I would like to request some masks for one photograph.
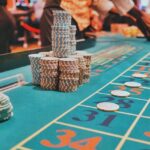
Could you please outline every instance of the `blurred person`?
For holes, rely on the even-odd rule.
[[[33,3],[32,9],[32,13],[30,17],[27,17],[24,21],[28,24],[32,26],[32,27],[39,28],[40,20],[43,12],[44,4],[45,4],[43,0],[37,0],[37,1]]]
[[[44,0],[37,0],[34,4],[33,6],[34,10],[34,16],[37,21],[40,22],[41,17],[43,12],[43,9],[45,4]]]
[[[91,17],[90,22],[92,23],[90,23],[94,30],[94,32],[98,32],[102,30],[103,26],[103,21],[105,21],[101,18],[100,17],[99,13],[96,11],[92,9],[91,10]]]
[[[60,4],[61,0],[46,0],[43,12],[41,19],[40,26],[40,33],[42,46],[47,46],[51,45],[51,27],[53,23],[53,17],[52,10],[56,9],[57,10],[62,10],[62,7],[61,9]]]
[[[91,9],[92,4],[92,0],[69,0],[71,1],[65,0],[61,0],[61,8],[62,8],[71,14],[71,15],[73,19],[76,23],[77,27],[79,31],[88,30],[90,26],[92,17],[93,17],[93,11]]]
[[[72,17],[77,27],[77,38],[89,38],[87,34],[85,33],[87,32],[100,31],[102,28],[102,21],[100,20],[99,13],[91,7],[92,5],[93,0],[69,0],[71,1],[65,0],[61,0],[61,8],[62,8],[71,14]],[[78,37],[78,35],[81,35],[81,34],[83,35]]]
[[[142,14],[142,17],[144,21],[149,27],[150,29],[150,14],[144,13],[146,12],[142,12],[143,16]]]
[[[134,20],[131,18],[127,16],[120,16],[119,14],[115,13],[108,13],[110,14],[106,16],[103,23],[103,30],[106,31],[111,31],[111,25],[114,24],[118,23],[117,24],[119,23],[120,24],[125,24],[131,26],[136,26],[135,20]]]
[[[90,25],[90,18],[91,20],[90,12],[91,0],[69,0],[71,1],[65,0],[46,0],[46,2],[41,20],[40,27],[41,38],[42,46],[47,46],[51,45],[51,27],[53,23],[53,15],[52,11],[55,10],[64,10],[70,13],[72,17],[72,24],[76,25],[77,29],[76,36],[77,39],[80,39],[85,38],[84,32],[87,31],[92,30],[91,26]]]
[[[0,0],[0,54],[8,53],[11,52],[10,47],[11,41],[13,41],[15,31],[16,27],[16,23],[14,17],[10,14],[6,8],[7,2],[7,0]]]
[[[96,10],[100,12],[100,13],[107,14],[110,12],[119,13],[121,16],[126,15],[130,16],[134,18],[136,23],[138,27],[142,32],[148,41],[150,41],[150,29],[149,24],[150,20],[146,18],[150,18],[150,15],[149,15],[145,13],[144,13],[137,8],[132,0],[93,0],[93,6]]]

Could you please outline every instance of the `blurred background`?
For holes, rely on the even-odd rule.
[[[3,49],[3,50],[8,48],[6,48],[2,47],[3,41],[7,41],[3,38],[9,38],[10,42],[9,41],[9,46],[7,42],[7,47],[10,47],[10,49],[5,51],[7,52],[5,53],[12,52],[10,53],[21,51],[30,50],[41,47],[40,34],[39,23],[40,25],[40,19],[43,11],[45,0],[7,0],[7,4],[6,8],[9,13],[13,16],[13,18],[9,17],[13,20],[14,24],[6,27],[9,29],[13,27],[11,26],[14,26],[12,30],[15,30],[15,36],[11,37],[8,33],[8,37],[6,37],[6,33],[3,33],[5,29],[1,28],[0,31],[0,42],[0,50]],[[110,14],[104,19],[101,18],[100,15],[95,12],[93,14],[92,26],[93,24],[94,28],[93,32],[102,32],[100,31],[112,32],[116,34],[123,34],[127,36],[132,36],[128,34],[129,30],[128,26],[133,26],[129,29],[131,30],[136,30],[134,24],[130,19],[131,18],[123,18],[115,14]],[[134,1],[138,8],[148,13],[150,13],[150,0],[134,0]],[[125,32],[122,30],[126,28]],[[0,21],[0,25],[2,24]]]

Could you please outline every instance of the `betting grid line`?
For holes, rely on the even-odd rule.
[[[122,77],[128,78],[132,78],[133,80],[133,77],[132,76],[122,75]],[[135,72],[137,71],[136,69]]]
[[[57,121],[57,122],[54,123],[57,124],[58,124],[71,127],[80,129],[86,131],[94,132],[95,133],[99,133],[105,135],[107,135],[113,137],[119,138],[123,138],[123,136],[116,134],[103,131],[99,130],[97,130],[93,129],[80,126],[67,123],[63,122],[61,122]]]
[[[148,71],[135,70],[131,70],[129,71],[135,72],[139,72],[148,73]]]
[[[102,66],[109,62],[114,61],[118,60],[117,61],[117,63],[115,64],[113,64],[113,66],[121,62],[119,61],[122,60],[126,60],[124,59],[129,58],[125,55],[132,56],[133,54],[133,52],[136,53],[132,50],[136,50],[135,49],[134,47],[130,45],[126,45],[122,46],[123,45],[116,45],[118,46],[109,47],[107,50],[105,49],[99,52],[93,53],[96,54],[92,56],[94,56],[92,59],[92,61],[93,69],[98,67],[98,65],[101,65]],[[124,48],[124,46],[127,46],[128,48],[126,52],[124,51],[122,51],[122,48]],[[111,67],[109,67],[104,70],[107,70],[109,68]],[[104,57],[101,56],[104,55]],[[111,57],[109,56],[110,54],[111,56]],[[115,53],[114,51],[115,48]],[[139,48],[138,51],[140,50]],[[107,57],[105,56],[108,55]],[[109,52],[108,50],[109,48]],[[120,52],[121,51],[121,54]],[[118,55],[119,54],[121,55]]]
[[[129,137],[126,139],[134,142],[141,143],[148,145],[150,145],[150,142],[149,142],[142,140],[131,138]],[[146,149],[145,148],[145,150],[146,150]],[[148,150],[148,149],[147,148],[147,150]]]
[[[133,116],[137,117],[139,115],[130,113],[119,111],[115,111],[116,113],[123,114],[131,116]],[[83,104],[85,105],[81,104],[80,106],[89,108],[98,109],[96,107],[87,105]],[[150,119],[150,116],[143,116],[140,118]],[[104,110],[104,112],[105,112],[105,111]]]
[[[130,138],[130,140],[138,142],[145,144],[149,144],[150,146],[150,142],[147,142],[145,141],[132,138]],[[139,116],[134,114],[122,112],[119,111],[116,111],[116,112],[121,114],[130,115],[138,117]],[[98,109],[95,107],[90,106],[86,105],[83,105],[81,104],[80,106],[91,108]],[[122,85],[124,84],[116,83],[112,83],[111,84],[118,85]],[[146,118],[150,119],[150,117],[145,116],[141,116],[142,118]],[[150,89],[150,88],[142,87],[144,89]],[[144,112],[147,107],[146,107],[143,112]],[[148,102],[148,104],[149,104],[149,103]]]
[[[150,103],[150,98],[146,103],[143,108],[138,115],[128,130],[124,136],[121,140],[117,147],[116,146],[116,150],[120,150],[126,141],[129,137],[130,134],[140,119],[141,117],[142,119],[142,115],[148,107],[148,106]],[[138,66],[137,64],[136,66]],[[139,141],[138,139],[137,141]]]
[[[150,68],[150,66],[142,65],[135,65],[141,67]]]
[[[100,90],[104,88],[108,85],[110,85],[108,84],[112,82],[111,81],[109,82],[105,85],[99,89],[95,92],[90,95],[86,98],[84,99],[80,102],[65,112],[61,115],[56,118],[41,128],[31,135],[26,138],[15,146],[10,149],[13,150],[17,150],[15,149],[19,148],[33,138],[39,134],[53,124],[58,120],[65,116],[66,115],[77,107],[82,103],[84,102],[93,96]]]
[[[125,86],[124,84],[116,82],[112,82],[114,83],[111,83],[111,85],[114,85]],[[146,89],[150,90],[150,88],[143,86],[141,86],[140,89]]]
[[[139,115],[136,114],[128,113],[120,111],[115,111],[116,113],[128,115],[137,117]],[[81,106],[89,108],[97,109],[97,108],[92,106],[86,105],[79,105]],[[150,119],[150,117],[148,116],[142,116],[142,118],[149,119]]]
[[[89,128],[83,127],[76,125],[71,124],[62,122],[58,122],[58,121],[54,124],[57,124],[70,127],[80,129],[80,130],[89,131],[102,134],[104,135],[111,136],[117,138],[122,138],[124,137],[116,134],[111,133],[98,130],[96,130]],[[128,138],[126,139],[131,141],[140,143],[150,145],[150,142],[145,141],[137,139],[132,138]],[[120,150],[119,148],[118,150]]]
[[[150,116],[142,116],[142,118],[149,119],[150,119]]]
[[[18,149],[16,150],[33,150],[25,147],[21,147]]]
[[[106,54],[104,56],[105,57],[102,57],[103,53],[95,53],[92,59],[92,65],[99,64],[97,65],[102,65],[108,63],[106,62],[110,62],[114,60],[118,60],[118,61],[124,56],[122,55],[126,55],[130,52],[132,51],[127,51],[127,52],[123,54],[121,53],[122,54],[116,57],[116,55],[114,56],[115,55],[109,52],[110,53],[106,52],[108,53],[105,52],[104,54]],[[109,54],[110,55],[112,56],[110,58]],[[106,55],[107,55],[109,56],[105,56]],[[133,48],[132,50],[134,50]]]
[[[142,60],[147,57],[150,53],[147,54],[140,59],[124,71],[119,75],[106,84],[104,86],[97,90],[86,98],[81,101],[77,104],[65,112],[61,115],[56,118],[49,123],[45,125],[45,126],[41,128],[31,135],[26,138],[22,141],[13,147],[12,146],[11,150],[15,150],[20,147],[22,146],[30,140],[39,134],[53,124],[66,115],[70,112],[72,111],[86,101],[100,91],[106,87],[111,83],[117,79],[125,73],[136,65]]]
[[[132,76],[122,75],[122,77],[130,78],[134,78]]]
[[[144,99],[132,97],[128,96],[130,97],[124,97],[128,99],[133,99],[143,101],[147,101],[147,99]],[[100,92],[96,94],[98,94],[102,95],[100,94],[107,95],[111,96],[113,95],[106,93],[102,92]]]
[[[131,116],[138,116],[135,114],[130,113],[119,111],[113,111],[120,114],[123,114]],[[81,104],[80,106],[88,108],[90,108],[98,110],[97,107],[92,106],[88,105],[83,104],[85,105]],[[110,112],[108,111],[106,111],[106,112]],[[104,112],[105,112],[105,111],[104,111]]]
[[[144,60],[146,61],[142,60],[144,61],[140,61],[143,62],[150,63],[150,61]]]
[[[116,149],[116,150],[120,150],[126,141],[127,140],[134,140],[136,142],[140,142],[142,141],[137,139],[131,138],[129,138],[129,136],[132,131],[136,125],[137,123],[140,119],[140,118],[144,117],[145,119],[145,117],[149,119],[150,119],[150,117],[142,116],[142,115],[147,108],[150,103],[150,99],[149,99],[146,104],[145,104],[143,108],[132,124],[128,130],[123,138],[118,145]],[[150,146],[150,142],[147,142],[142,140],[145,144],[149,144]],[[144,65],[135,65],[137,66],[141,66],[141,67]],[[113,84],[117,84],[119,83],[115,83]],[[146,88],[146,89],[150,89],[150,88]],[[143,87],[142,87],[143,89],[145,88]],[[136,70],[139,71],[141,70]]]
[[[104,65],[107,64],[107,63],[112,61],[114,59],[109,59],[105,61],[100,65]]]
[[[142,115],[147,108],[150,103],[150,99],[149,99],[146,104],[145,104],[143,108],[139,114],[133,122],[132,124],[124,136],[121,140],[117,147],[116,146],[116,150],[120,150],[128,138],[130,134],[138,122],[142,116]]]

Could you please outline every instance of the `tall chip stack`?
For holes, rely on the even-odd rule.
[[[0,122],[6,121],[6,120],[10,119],[13,115],[13,107],[10,101],[10,99],[7,95],[0,93]]]
[[[70,37],[70,30],[71,22],[71,18],[70,14],[65,11],[58,11],[54,10],[53,13],[54,19],[52,29],[52,49],[54,53],[55,58],[56,57],[63,58],[67,57],[71,54]]]
[[[60,73],[59,80],[59,91],[68,92],[72,92],[77,90],[79,79],[79,75],[78,60],[76,59],[67,58],[63,58],[59,60],[59,69]]]
[[[41,57],[40,64],[40,77],[41,75],[40,85],[43,89],[52,90],[57,90],[58,80],[58,58],[52,57],[43,57],[42,59]]]

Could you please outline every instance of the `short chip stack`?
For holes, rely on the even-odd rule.
[[[79,78],[79,74],[78,61],[77,59],[65,58],[61,58],[63,59],[59,59],[59,69],[60,73],[59,80],[59,91],[68,92],[76,91],[78,86]]]
[[[77,55],[82,55],[85,60],[86,68],[84,71],[83,83],[89,82],[91,70],[91,65],[92,55],[84,51],[77,51],[77,53],[76,51]]]
[[[71,25],[70,28],[70,50],[71,50],[70,54],[75,54],[76,48],[76,35],[75,37],[76,33],[76,26],[75,25]]]
[[[78,60],[79,67],[78,65],[79,69],[79,85],[82,85],[84,82],[84,78],[86,71],[86,62],[83,56],[81,55],[71,55],[70,58],[72,58],[73,60],[73,58]]]
[[[58,58],[52,57],[43,57],[42,59],[41,57],[40,64],[40,78],[41,76],[40,85],[41,87],[48,90],[57,90],[58,80]]]
[[[39,63],[42,56],[39,54],[33,54],[29,55],[30,62],[31,64],[32,78],[32,83],[36,85],[40,85],[40,64]]]
[[[4,94],[0,93],[0,122],[10,119],[13,115],[13,107],[10,101],[9,97]]]
[[[86,53],[82,51],[82,54],[80,54],[81,52],[76,53],[75,55],[71,55],[67,58],[48,57],[48,55],[47,53],[34,54],[30,55],[29,56],[31,63],[32,72],[33,76],[33,83],[39,83],[40,86],[44,89],[53,90],[57,90],[65,92],[69,92],[76,91],[78,86],[89,81],[90,75],[90,68],[91,58],[91,54]],[[52,57],[53,55],[53,50],[51,53]],[[47,57],[43,57],[43,56],[47,56]],[[37,75],[37,79],[36,77]]]

